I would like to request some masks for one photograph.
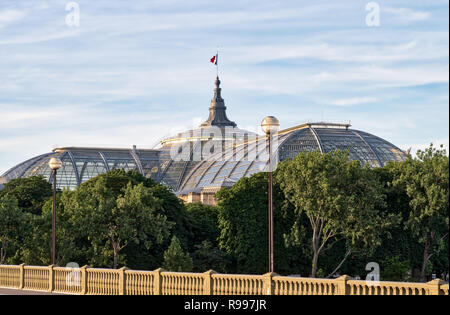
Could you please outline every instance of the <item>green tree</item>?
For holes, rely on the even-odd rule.
[[[134,186],[141,183],[146,187],[151,187],[157,184],[150,178],[146,178],[141,174],[132,170],[128,171],[121,169],[114,169],[108,172],[100,174],[84,183],[83,182],[83,186],[94,187],[97,183],[97,181],[102,181],[102,185],[108,189],[115,196],[121,195],[126,188],[129,183],[130,183]]]
[[[75,260],[78,264],[89,264],[93,266],[105,267],[123,264],[135,269],[152,269],[162,265],[164,250],[169,246],[171,237],[168,233],[174,234],[174,221],[168,220],[166,213],[178,222],[187,222],[184,205],[172,192],[165,187],[133,171],[115,170],[98,176],[84,183],[73,191],[65,190],[57,194],[56,264],[63,265]],[[20,254],[22,262],[41,265],[50,263],[52,208],[52,202],[50,198],[44,205],[42,215],[34,215],[30,217],[31,226],[21,247]],[[131,193],[129,185],[134,189],[140,185],[141,196],[137,191]],[[184,231],[183,238],[187,241],[189,234]],[[176,227],[179,231],[186,230],[186,224],[182,228]],[[135,230],[131,229],[132,224],[136,226]]]
[[[219,210],[217,206],[206,205],[199,203],[191,203],[186,205],[188,223],[187,228],[189,231],[189,237],[188,248],[194,262],[194,267],[193,271],[198,272],[203,272],[210,269],[213,269],[218,272],[226,272],[228,269],[231,262],[229,255],[219,248],[218,239],[220,232],[218,224],[218,214]]]
[[[184,252],[181,246],[180,242],[176,236],[173,236],[170,245],[164,253],[164,262],[163,267],[169,271],[182,272],[188,272],[192,271],[193,267],[193,261],[189,254]]]
[[[171,189],[161,184],[154,184],[149,187],[150,191],[154,197],[159,199],[161,201],[160,208],[160,213],[166,216],[167,220],[174,223],[173,227],[171,230],[171,235],[175,235],[181,243],[182,245],[187,247],[189,241],[190,233],[188,229],[189,224],[188,219],[188,215],[183,201],[176,196]],[[169,244],[170,238],[160,245],[166,249]]]
[[[187,216],[185,207],[182,201],[172,192],[170,188],[156,182],[150,178],[146,178],[140,173],[133,171],[125,171],[121,169],[116,169],[100,175],[84,183],[84,185],[94,186],[97,181],[102,180],[105,186],[109,189],[111,189],[114,196],[118,196],[123,193],[129,182],[134,186],[141,183],[150,190],[150,193],[156,198],[160,200],[160,205],[159,209],[163,215],[167,216],[167,220],[176,223],[172,231],[183,243],[187,243],[188,231],[186,230],[187,222]]]
[[[374,248],[380,244],[382,235],[386,228],[398,220],[392,216],[384,216],[380,210],[384,208],[384,198],[382,186],[373,174],[370,169],[361,167],[359,161],[349,161],[348,153],[340,151],[331,152],[324,154],[317,152],[303,152],[293,159],[285,161],[279,164],[275,178],[286,198],[292,203],[297,218],[293,221],[291,232],[293,242],[300,242],[297,229],[302,225],[298,222],[305,214],[310,224],[312,257],[311,268],[311,276],[315,278],[318,267],[319,256],[326,246],[340,239],[345,239],[347,250],[344,256],[345,260],[353,251],[365,248]]]
[[[219,209],[218,217],[220,231],[219,242],[220,248],[226,251],[234,261],[234,272],[252,274],[261,274],[267,272],[268,268],[268,177],[267,173],[262,172],[253,175],[248,178],[242,178],[230,189],[221,189],[217,194]],[[286,204],[278,185],[274,184],[274,267],[277,273],[303,273],[306,269],[304,257],[305,253],[301,247],[304,242],[304,237],[299,237],[299,241],[296,245],[285,241],[285,234],[289,232],[288,226],[292,219],[292,211],[288,211],[290,204]],[[302,224],[298,231],[299,235],[305,235]]]
[[[43,204],[52,196],[52,187],[50,183],[45,180],[43,176],[34,176],[26,178],[21,178],[13,179],[3,186],[5,187],[0,192],[0,197],[7,194],[16,198],[18,202],[18,206],[25,212],[36,214],[41,214]]]
[[[88,239],[91,245],[91,263],[95,265],[112,265],[114,269],[121,263],[125,263],[126,259],[121,251],[130,243],[142,244],[148,252],[153,244],[161,244],[168,236],[172,224],[168,222],[166,217],[158,212],[160,201],[151,194],[150,190],[141,183],[134,186],[130,180],[122,194],[116,196],[117,191],[108,187],[106,178],[97,178],[95,182],[80,186],[63,200],[64,208],[69,211],[71,216],[70,220],[78,234]]]
[[[407,194],[410,199],[411,212],[406,222],[406,227],[413,235],[417,237],[423,246],[422,261],[420,280],[425,281],[427,266],[431,257],[442,251],[445,246],[446,239],[448,238],[449,214],[449,159],[444,149],[435,149],[431,143],[430,147],[423,151],[419,150],[416,158],[408,160],[402,164],[401,175],[393,182],[400,187],[406,187]]]
[[[159,206],[156,213],[166,216],[168,222],[172,222],[171,235],[176,235],[183,246],[187,246],[190,234],[188,228],[188,216],[183,202],[175,195],[171,189],[148,178],[135,171],[125,171],[121,169],[116,169],[111,171],[97,176],[81,185],[94,187],[97,181],[102,180],[104,184],[112,193],[116,198],[123,193],[129,182],[134,186],[141,183],[148,189],[150,194],[155,198],[159,200]],[[152,255],[145,254],[147,250],[142,242],[138,244],[134,243],[129,244],[123,251],[129,258],[130,267],[141,268],[152,268],[162,263],[164,250],[170,245],[171,236],[164,239],[161,244],[154,242],[152,248]]]
[[[406,260],[407,261],[402,261],[398,255],[393,257],[386,257],[381,263],[381,280],[386,281],[409,281],[409,273],[411,269],[410,266],[410,262]]]
[[[188,218],[189,238],[189,249],[192,250],[195,246],[200,244],[204,241],[209,241],[213,245],[217,245],[217,240],[219,236],[220,232],[218,225],[218,207],[209,205],[205,205],[200,203],[191,203],[186,205],[186,209]]]
[[[62,192],[58,192],[56,196],[56,257],[55,265],[64,266],[68,263],[74,261],[80,264],[87,264],[88,260],[90,246],[88,240],[76,229],[77,221],[72,216],[71,211],[67,211],[64,205],[72,196],[75,192],[68,190]],[[31,228],[24,241],[21,247],[21,261],[30,265],[49,265],[51,261],[52,227],[53,211],[53,204],[52,200],[48,200],[43,206],[41,215],[31,215]]]
[[[205,240],[200,244],[195,246],[195,249],[192,255],[194,263],[193,272],[204,272],[208,270],[212,269],[220,273],[226,273],[229,271],[229,267],[231,263],[231,257],[225,252],[220,250],[217,246],[212,244],[209,240]]]
[[[48,200],[44,205],[42,209],[42,213],[39,215],[31,215],[30,218],[31,228],[27,234],[21,247],[20,254],[22,262],[31,265],[48,265],[51,263],[52,221],[52,201]],[[60,232],[62,228],[60,219],[61,213],[60,192],[57,195],[57,220],[56,218],[57,226],[57,234],[56,238],[57,242],[56,264],[59,265],[60,262],[58,252],[62,248],[58,242],[61,241]]]
[[[14,256],[20,245],[23,236],[28,227],[28,219],[26,214],[22,212],[18,205],[17,199],[9,195],[0,196],[0,264],[3,264],[6,260],[8,254]]]
[[[398,215],[400,219],[399,224],[391,227],[388,234],[383,235],[381,244],[370,257],[365,258],[363,261],[358,261],[354,263],[355,267],[354,271],[359,274],[364,274],[367,261],[371,261],[380,262],[382,270],[385,266],[382,264],[389,258],[394,257],[398,257],[399,261],[404,262],[410,262],[409,268],[412,269],[421,267],[422,246],[419,242],[417,237],[412,234],[409,229],[405,229],[405,224],[410,216],[411,208],[409,204],[410,200],[406,191],[405,185],[394,185],[394,181],[398,179],[402,172],[404,162],[389,162],[383,167],[373,169],[373,171],[384,188],[384,193],[386,197],[386,206],[383,211],[386,215],[391,214]]]

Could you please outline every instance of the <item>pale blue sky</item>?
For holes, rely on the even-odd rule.
[[[0,174],[21,161],[49,151],[56,146],[94,146],[151,148],[163,137],[179,129],[190,128],[207,118],[216,69],[209,61],[219,46],[220,75],[229,118],[243,128],[258,131],[260,121],[267,115],[277,115],[283,128],[314,120],[340,121],[351,120],[353,127],[382,137],[403,149],[425,147],[431,142],[449,145],[449,40],[449,1],[436,0],[422,1],[376,1],[381,9],[379,27],[368,27],[365,22],[367,1],[353,0],[344,1],[252,0],[226,1],[188,0],[76,1],[80,7],[80,24],[78,28],[66,25],[66,0],[0,0]]]

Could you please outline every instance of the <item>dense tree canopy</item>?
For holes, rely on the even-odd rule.
[[[420,278],[424,281],[427,266],[431,257],[443,250],[448,242],[449,222],[449,159],[444,149],[438,150],[431,145],[429,148],[423,151],[419,150],[415,159],[410,159],[401,165],[400,175],[394,182],[395,186],[405,187],[411,209],[410,214],[406,221],[406,228],[411,232],[413,236],[417,236],[421,244],[423,244],[422,264]]]
[[[392,162],[381,168],[369,169],[349,160],[345,151],[322,154],[318,152],[302,153],[295,158],[280,163],[274,174],[274,247],[275,271],[280,274],[325,277],[339,274],[364,275],[367,262],[380,263],[382,280],[408,281],[429,278],[433,271],[439,276],[449,270],[448,205],[448,157],[444,150],[431,147],[404,162]],[[114,170],[95,177],[73,190],[57,191],[57,264],[64,265],[70,262],[97,267],[115,267],[126,266],[133,269],[152,270],[161,267],[171,270],[203,272],[210,269],[220,272],[262,274],[268,271],[268,180],[267,173],[259,173],[240,180],[230,189],[223,189],[217,193],[218,207],[199,204],[185,204],[168,188],[132,171]],[[40,176],[10,181],[0,193],[0,263],[50,265],[52,206],[52,186]]]
[[[184,252],[178,239],[175,235],[174,235],[168,248],[164,253],[164,261],[163,266],[166,270],[178,272],[188,272],[192,271],[193,267],[193,261],[188,252]]]
[[[110,266],[117,268],[119,263],[124,264],[126,260],[121,251],[130,243],[143,244],[145,250],[149,251],[153,242],[160,245],[168,236],[172,224],[167,221],[167,217],[160,213],[161,202],[151,194],[150,190],[144,187],[143,183],[133,185],[131,180],[119,196],[114,195],[117,191],[107,188],[106,179],[100,178],[92,185],[82,185],[73,192],[63,195],[62,201],[65,211],[70,214],[70,221],[78,235],[89,240],[93,250],[90,263],[94,265]]]
[[[311,246],[313,254],[311,276],[316,277],[319,256],[328,244],[341,238],[346,240],[347,246],[347,255],[361,248],[372,248],[379,245],[385,228],[395,222],[394,217],[385,217],[381,210],[385,205],[381,186],[370,169],[361,167],[359,161],[349,161],[348,154],[340,151],[323,154],[319,152],[301,153],[291,160],[279,164],[276,174],[276,179],[285,197],[294,207],[294,212],[297,218],[293,223],[290,233],[294,235],[298,235],[297,229],[303,214],[307,216],[311,229]],[[298,237],[294,237],[295,242],[301,241]]]
[[[5,263],[10,256],[15,254],[20,247],[20,241],[28,228],[27,221],[27,215],[19,208],[17,199],[15,197],[5,194],[7,195],[0,196],[0,264]]]
[[[191,254],[194,263],[193,267],[193,271],[200,272],[211,269],[213,265],[216,272],[225,272],[230,271],[229,267],[231,262],[228,254],[220,249],[218,240],[220,233],[218,222],[218,217],[219,211],[218,207],[199,203],[186,204],[187,214],[187,219],[189,230],[189,243],[188,249]]]
[[[267,198],[268,178],[267,173],[259,173],[247,178],[242,178],[230,189],[222,189],[216,194],[219,201],[219,225],[221,232],[219,239],[221,248],[233,257],[235,261],[234,269],[240,273],[247,273],[260,274],[268,271],[268,203]],[[279,272],[300,274],[305,272],[304,260],[300,259],[302,255],[301,244],[295,244],[295,248],[285,243],[284,234],[288,232],[286,228],[290,219],[285,207],[290,207],[284,203],[280,190],[276,184],[274,188],[274,259],[275,269]]]
[[[32,176],[34,177],[13,179],[5,185],[3,190],[0,191],[0,196],[9,195],[17,199],[18,205],[23,211],[35,214],[40,214],[45,201],[52,196],[52,187],[50,183],[45,180],[43,176]]]

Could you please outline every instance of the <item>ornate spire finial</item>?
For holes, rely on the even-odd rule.
[[[236,123],[229,120],[226,115],[226,107],[223,99],[221,96],[221,90],[220,85],[221,81],[217,75],[215,82],[216,87],[214,90],[214,97],[211,102],[209,110],[210,111],[208,120],[201,124],[201,127],[210,126],[217,126],[221,127],[230,126],[236,127]]]
[[[223,103],[224,106],[224,101],[221,96],[221,91],[220,84],[221,82],[218,76],[217,77],[215,81],[216,88],[214,90],[214,99],[211,101],[215,104]]]

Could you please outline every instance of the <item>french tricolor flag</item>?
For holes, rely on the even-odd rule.
[[[215,65],[219,64],[218,63],[218,54],[216,54],[216,55],[212,57],[210,61]]]

